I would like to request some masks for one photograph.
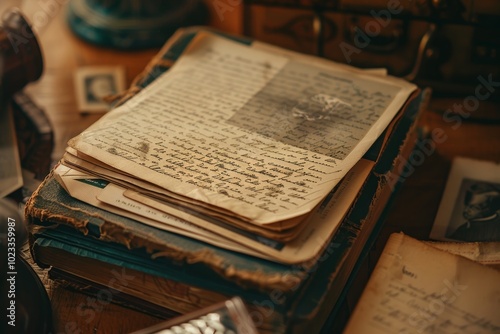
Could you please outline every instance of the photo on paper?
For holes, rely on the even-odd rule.
[[[102,112],[107,112],[110,108],[110,104],[105,101],[105,98],[124,91],[125,89],[125,75],[123,67],[85,67],[77,70],[75,74],[75,87],[77,98],[78,107],[81,113]]]
[[[491,162],[460,158],[454,160],[430,237],[439,240],[462,241],[471,242],[500,241],[500,165]]]
[[[287,145],[329,156],[334,159],[342,160],[346,158],[377,121],[398,93],[399,88],[392,84],[380,82],[375,83],[361,80],[354,82],[347,73],[329,73],[310,65],[297,62],[289,62],[269,82],[229,119],[228,123]],[[290,78],[294,78],[293,85],[289,84]]]

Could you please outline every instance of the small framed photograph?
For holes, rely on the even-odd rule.
[[[495,241],[500,241],[500,165],[493,162],[476,160],[465,158],[456,158],[453,162],[446,186],[430,236],[433,239],[437,240],[474,242]]]
[[[75,87],[78,106],[80,112],[85,113],[105,112],[110,110],[110,105],[103,99],[124,91],[125,89],[125,72],[123,67],[115,66],[107,66],[105,67],[85,67],[78,69],[75,73]]]

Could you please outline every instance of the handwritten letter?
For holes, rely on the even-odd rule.
[[[211,36],[206,36],[194,42],[173,68],[124,105],[109,113],[69,145],[107,165],[184,196],[233,213],[256,224],[265,224],[292,218],[306,213],[313,209],[358,160],[384,128],[379,126],[370,136],[366,136],[376,122],[387,124],[411,91],[413,86],[403,87],[388,83],[378,85],[366,78],[352,74],[347,81],[345,73],[336,74],[323,71],[312,71],[312,66],[295,67],[284,57],[274,55]],[[371,137],[353,157],[349,155],[365,137]],[[391,111],[382,117],[383,111]]]
[[[350,320],[345,333],[440,333],[444,334],[461,333],[500,333],[500,272],[488,268],[464,258],[441,251],[402,234],[393,234],[390,239]]]

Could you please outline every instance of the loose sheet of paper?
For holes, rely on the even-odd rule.
[[[500,272],[469,260],[440,250],[402,234],[392,234],[378,263],[348,324],[345,333],[384,333],[438,333],[447,334],[456,333],[471,334],[500,332]]]
[[[431,246],[450,253],[462,256],[474,261],[494,268],[500,271],[500,242],[428,242]]]
[[[415,88],[412,84],[393,78],[380,78],[334,67],[330,70],[291,60],[210,35],[200,35],[169,71],[124,105],[111,112],[70,143],[73,148],[118,169],[181,195],[230,211],[256,224],[268,224],[302,215],[312,210],[362,156],[391,120]]]

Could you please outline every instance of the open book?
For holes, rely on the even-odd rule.
[[[472,261],[463,257],[446,252],[402,234],[392,234],[357,305],[345,331],[346,334],[357,333],[495,333],[500,332],[500,272]]]
[[[115,109],[71,141],[56,176],[69,193],[88,194],[83,183],[73,182],[83,178],[106,181],[94,196],[102,206],[144,218],[152,224],[229,249],[284,263],[297,263],[311,260],[320,253],[354,200],[373,164],[361,159],[402,108],[417,87],[394,77],[376,75],[343,65],[257,44],[250,47],[203,31],[194,38],[172,68],[125,103]],[[329,206],[328,212],[317,213],[318,206]],[[87,187],[96,185],[87,181]]]

